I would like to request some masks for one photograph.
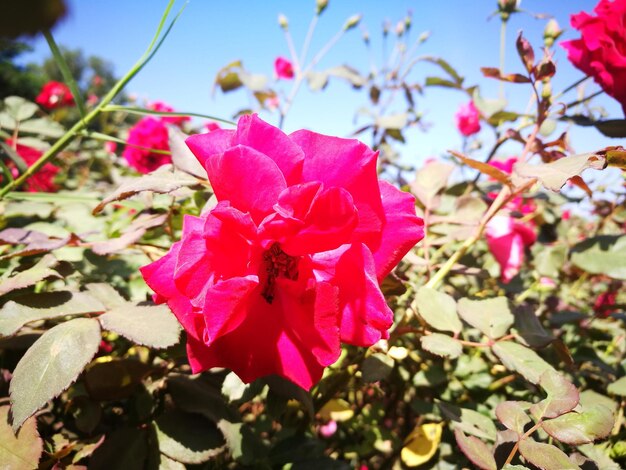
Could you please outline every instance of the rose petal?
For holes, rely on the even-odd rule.
[[[224,152],[233,146],[235,130],[217,129],[208,133],[192,135],[185,140],[185,142],[189,148],[206,170],[206,160],[213,155],[218,155]]]

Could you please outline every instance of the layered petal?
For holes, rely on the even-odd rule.
[[[275,162],[283,174],[288,185],[292,185],[300,182],[301,178],[304,155],[303,150],[291,140],[282,130],[267,123],[259,118],[255,113],[251,115],[245,115],[240,118],[234,138],[234,141],[239,145],[250,147],[266,155]]]
[[[304,182],[313,181],[320,181],[327,187],[338,187],[346,189],[351,195],[358,212],[359,220],[351,242],[364,242],[370,249],[375,250],[380,242],[380,233],[385,221],[376,169],[376,164],[378,155],[361,142],[351,139],[345,139],[318,134],[307,130],[301,130],[291,134],[291,139],[301,147],[305,155],[302,178]]]
[[[410,250],[414,246],[424,237],[424,224],[422,219],[416,216],[415,209],[415,198],[410,194],[402,191],[382,180],[380,186],[383,208],[386,215],[386,222],[383,229],[380,246],[372,252],[376,269],[377,278],[380,283]]]
[[[205,162],[205,167],[214,192],[219,201],[229,201],[232,206],[242,212],[249,212],[255,223],[259,224],[263,218],[272,212],[273,205],[278,201],[279,194],[287,187],[285,179],[277,164],[263,153],[248,147],[238,145],[218,154],[209,156]],[[208,135],[213,135],[216,131]]]
[[[219,128],[213,129],[208,133],[204,134],[196,134],[189,137],[185,140],[186,144],[202,165],[206,168],[206,160],[212,156],[221,154],[230,148],[234,145],[234,139],[235,131],[231,130],[223,129]]]

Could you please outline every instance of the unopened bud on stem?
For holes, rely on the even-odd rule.
[[[543,35],[545,47],[551,47],[554,43],[554,41],[560,37],[563,31],[559,26],[556,20],[550,19],[546,25]]]
[[[328,0],[316,0],[316,14],[319,15],[327,8],[328,4]]]
[[[286,16],[282,14],[279,14],[278,17],[278,22],[281,28],[285,31],[287,31],[289,26],[288,20]]]
[[[350,17],[349,17],[345,24],[343,30],[347,31],[357,26],[361,20],[362,16],[361,14],[356,14]]]

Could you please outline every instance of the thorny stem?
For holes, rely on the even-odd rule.
[[[579,104],[581,104],[590,100],[603,93],[604,93],[603,89],[598,91],[588,96],[575,101],[567,104],[566,105],[567,108],[570,108]]]
[[[285,29],[284,33],[288,48],[293,62],[296,70],[296,75],[299,75],[301,71],[300,64],[296,51],[294,46],[293,39],[289,30]]]
[[[522,435],[518,441],[515,444],[505,462],[505,466],[509,464],[515,456],[519,448],[519,444],[522,440],[527,438],[532,435],[535,431],[541,427],[543,420],[540,419],[535,425]]]
[[[504,73],[505,63],[506,39],[506,30],[507,20],[501,20],[500,37],[500,41],[499,64],[499,70],[501,75],[505,74]],[[502,100],[504,97],[504,82],[500,80],[499,87],[499,95]]]
[[[555,101],[563,95],[576,87],[584,82],[590,78],[592,78],[589,76],[585,76],[563,90],[552,97],[553,101]]]

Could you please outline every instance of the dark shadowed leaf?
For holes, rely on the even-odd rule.
[[[548,370],[554,370],[552,366],[543,359],[534,351],[524,346],[512,341],[501,341],[492,346],[493,351],[507,369],[517,372],[532,383],[537,384],[542,374]]]
[[[598,439],[608,436],[614,425],[615,419],[613,411],[603,405],[596,404],[582,410],[581,412],[574,411],[550,420],[544,421],[542,425],[543,429],[552,437],[562,442],[572,445],[579,445],[592,442]]]
[[[507,297],[496,297],[491,299],[481,300],[472,300],[465,298],[460,299],[458,303],[458,312],[462,319],[472,326],[476,328],[491,339],[496,339],[505,335],[514,322],[514,318],[509,308]]]
[[[530,403],[526,402],[510,401],[506,401],[497,405],[496,410],[496,415],[499,421],[507,428],[515,432],[519,437],[525,433],[525,428],[531,421],[531,419],[526,412],[530,406]]]
[[[99,401],[106,400],[119,400],[127,398],[133,394],[141,382],[152,370],[151,366],[142,362],[131,359],[114,359],[106,362],[100,362],[93,364],[85,371],[84,380],[87,391],[92,398]]]
[[[459,357],[462,353],[462,347],[460,342],[447,335],[438,333],[434,333],[429,335],[420,337],[420,342],[423,349],[433,354],[443,357],[448,357],[452,359]]]
[[[530,83],[531,81],[527,76],[515,73],[502,74],[498,68],[488,67],[481,67],[481,71],[485,77],[492,78],[503,81],[507,82],[518,83]]]
[[[24,355],[15,368],[10,386],[13,420],[13,429],[17,430],[27,418],[40,408],[49,400],[57,396],[73,382],[96,353],[101,339],[99,323],[95,319],[79,318],[58,325],[43,334]]]
[[[43,233],[32,230],[27,230],[20,228],[8,228],[0,231],[0,244],[25,245],[22,249],[3,256],[5,258],[16,256],[24,256],[42,253],[60,248],[66,245],[74,243],[78,240],[76,236],[72,234],[62,238],[50,237]]]
[[[540,443],[534,441],[530,439],[523,439],[520,443],[519,448],[520,452],[525,459],[529,462],[543,470],[580,470],[580,467],[571,461],[565,453],[553,445]]]
[[[58,291],[26,296],[7,302],[0,310],[0,336],[8,336],[17,332],[21,327],[30,322],[47,319],[59,318],[66,316],[100,312],[106,309],[98,300],[86,293],[80,292]]]
[[[456,429],[454,433],[457,444],[461,450],[470,461],[480,469],[485,470],[497,470],[497,467],[495,459],[491,450],[486,444],[479,439],[473,436],[466,436],[460,429]]]
[[[240,420],[239,415],[225,404],[220,392],[220,387],[207,381],[201,377],[191,378],[187,376],[169,374],[167,381],[167,387],[177,407],[184,411],[201,414],[212,421],[216,423],[222,420],[233,422]]]
[[[294,399],[300,402],[304,407],[309,415],[310,419],[313,419],[314,415],[314,405],[312,399],[311,394],[294,383],[279,376],[273,375],[265,378],[264,380],[267,384],[272,392],[286,399]]]
[[[5,294],[13,290],[19,289],[31,286],[44,279],[52,277],[60,277],[57,271],[50,269],[58,265],[58,261],[52,254],[46,254],[39,262],[29,269],[22,271],[11,277],[0,281],[0,296]]]
[[[366,382],[376,382],[380,380],[384,380],[390,375],[394,365],[394,361],[386,355],[381,353],[376,353],[366,358],[362,364],[362,379]]]
[[[579,394],[577,388],[561,374],[552,370],[547,370],[541,375],[538,385],[547,393],[547,398],[535,404],[530,407],[530,413],[537,421],[544,418],[555,418],[573,409],[578,405],[579,399]]]
[[[433,328],[442,331],[449,331],[453,333],[459,333],[462,329],[462,324],[456,311],[456,303],[453,297],[449,295],[431,288],[425,287],[421,287],[417,292],[414,303],[421,318]]]
[[[114,201],[126,199],[141,192],[147,191],[165,194],[169,193],[183,187],[199,184],[198,179],[184,172],[173,170],[170,165],[165,165],[149,174],[145,175],[139,178],[133,178],[124,183],[110,195],[103,199],[101,203],[93,210],[94,215],[98,213],[108,204]]]
[[[128,304],[116,308],[98,317],[103,328],[117,333],[139,344],[157,348],[166,348],[179,342],[180,326],[176,318],[166,305],[150,306],[135,306]]]
[[[514,313],[515,319],[514,327],[517,331],[518,336],[518,340],[528,347],[541,348],[546,346],[554,340],[552,334],[545,330],[536,314],[535,314],[531,306],[523,305],[515,309]]]
[[[38,467],[39,460],[43,450],[43,442],[37,431],[37,423],[34,417],[27,419],[19,431],[16,435],[11,427],[9,420],[9,406],[0,406],[0,467],[9,470],[31,470]]]
[[[244,465],[250,465],[267,454],[267,450],[260,439],[252,432],[248,426],[242,423],[234,423],[222,420],[216,424],[224,436],[228,447],[233,458],[239,461]]]
[[[592,274],[603,274],[618,279],[626,280],[626,236],[603,235],[587,239],[574,246],[571,251],[571,260],[574,265]]]
[[[224,450],[224,438],[214,423],[199,415],[174,410],[166,412],[157,418],[154,423],[160,451],[174,460],[187,464],[199,464],[207,461]]]
[[[107,436],[104,442],[94,452],[89,462],[89,469],[100,470],[123,469],[139,469],[144,468],[144,463],[148,456],[148,439],[145,431],[134,428],[122,428]]]

